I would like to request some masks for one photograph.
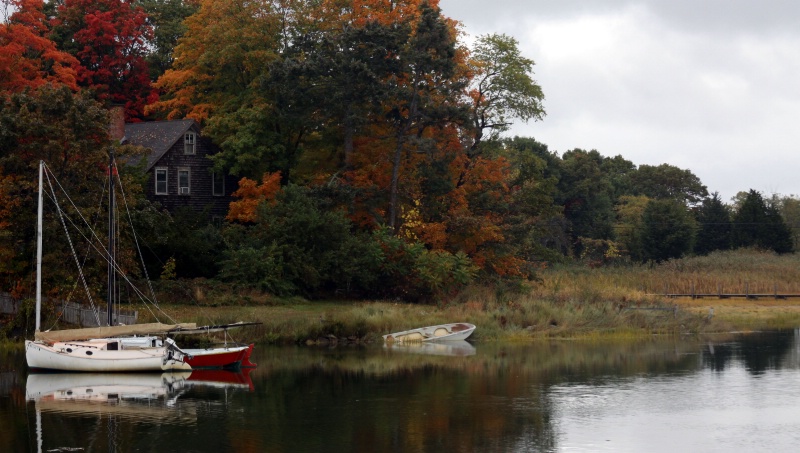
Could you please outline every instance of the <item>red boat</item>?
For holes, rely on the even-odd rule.
[[[254,345],[254,343],[246,346],[229,346],[213,348],[199,349],[181,349],[189,357],[184,360],[194,369],[228,369],[249,368],[257,366],[249,361]]]

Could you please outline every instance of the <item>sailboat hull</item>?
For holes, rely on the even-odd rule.
[[[55,343],[51,345],[33,341],[26,341],[26,360],[29,367],[35,369],[92,372],[153,371],[191,370],[191,366],[183,361],[172,358],[165,348],[151,348],[112,350],[101,349],[83,342],[79,343]]]

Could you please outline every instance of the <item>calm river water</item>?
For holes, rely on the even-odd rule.
[[[800,447],[800,330],[721,337],[706,342],[693,339],[654,339],[636,342],[586,342],[564,341],[532,344],[459,344],[448,347],[385,349],[383,345],[332,348],[256,348],[254,359],[259,367],[248,373],[139,374],[135,375],[28,374],[22,351],[0,351],[0,452],[68,451],[117,452],[512,452],[569,451],[668,452],[797,451]]]

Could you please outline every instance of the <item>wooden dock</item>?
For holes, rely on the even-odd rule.
[[[800,294],[796,293],[785,293],[779,292],[776,284],[771,293],[761,292],[750,292],[749,287],[746,283],[744,292],[724,292],[718,287],[717,293],[699,293],[695,291],[694,284],[692,284],[690,292],[669,292],[666,287],[664,292],[656,295],[669,298],[686,298],[699,299],[706,298],[729,299],[766,299],[783,300],[793,298],[800,298]]]
[[[660,296],[670,298],[686,298],[699,299],[706,298],[729,299],[741,298],[742,299],[759,299],[766,298],[778,300],[800,297],[800,294],[787,294],[754,293],[674,293],[670,293],[666,294],[657,294]]]

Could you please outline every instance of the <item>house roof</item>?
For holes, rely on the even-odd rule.
[[[149,171],[178,140],[182,140],[185,133],[191,128],[196,125],[196,121],[189,119],[182,120],[130,123],[125,123],[125,135],[123,142],[148,148],[152,151],[147,157],[146,171]]]

